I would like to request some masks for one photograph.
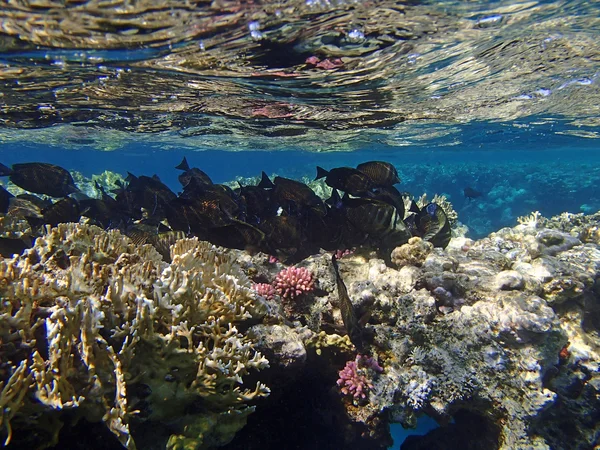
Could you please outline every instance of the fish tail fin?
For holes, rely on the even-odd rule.
[[[261,180],[259,184],[258,183],[258,187],[263,188],[274,188],[275,186],[264,171],[263,171],[261,176]]]
[[[7,176],[11,175],[13,171],[8,167],[0,163],[0,176]]]
[[[337,278],[338,276],[339,278],[339,270],[337,262],[337,258],[336,258],[335,254],[332,254],[332,264]]]
[[[189,164],[188,163],[186,157],[183,157],[183,159],[181,163],[175,167],[175,168],[179,170],[186,171],[190,170]]]
[[[316,167],[317,170],[317,174],[314,180],[316,181],[317,180],[326,177],[330,173],[327,171],[319,166]]]

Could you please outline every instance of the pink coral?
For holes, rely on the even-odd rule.
[[[275,289],[271,284],[265,283],[258,283],[254,284],[253,288],[257,294],[264,297],[268,300],[272,300],[275,294],[276,294]]]
[[[355,250],[353,249],[344,249],[342,250],[338,250],[334,251],[334,254],[338,260],[344,257],[345,256],[351,255],[353,254]]]
[[[284,299],[293,299],[304,293],[312,291],[314,287],[314,283],[312,275],[306,268],[289,267],[289,268],[281,270],[277,275],[273,284],[276,292]]]
[[[356,399],[364,399],[368,390],[374,387],[373,386],[370,379],[377,373],[381,373],[383,369],[374,358],[364,355],[357,355],[354,361],[348,361],[343,369],[339,373],[339,377],[337,383],[341,391],[344,395],[351,395]]]

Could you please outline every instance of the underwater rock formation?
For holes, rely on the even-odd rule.
[[[182,239],[171,246],[169,264],[149,245],[137,246],[116,231],[106,232],[88,225],[63,225],[48,230],[28,251],[0,263],[1,327],[0,399],[2,426],[15,443],[37,449],[56,443],[63,415],[71,413],[91,423],[103,422],[128,447],[180,449],[281,449],[293,442],[296,449],[330,448],[385,449],[391,444],[388,424],[396,421],[409,428],[424,414],[437,419],[441,427],[423,438],[412,437],[402,448],[454,448],[467,442],[471,448],[564,448],[566,435],[571,449],[597,446],[600,384],[600,310],[599,306],[600,250],[596,242],[584,239],[598,224],[598,216],[575,216],[572,228],[564,214],[549,220],[535,214],[513,228],[505,228],[480,240],[454,237],[446,249],[433,248],[417,238],[394,250],[395,269],[373,252],[363,248],[337,262],[364,341],[360,354],[347,336],[330,252],[310,256],[292,270],[311,275],[311,289],[286,299],[272,285],[286,266],[262,253],[252,255],[242,250],[222,250],[194,239]],[[468,423],[477,423],[478,433],[468,434]]]
[[[250,320],[258,320],[267,312],[262,298],[255,295],[247,278],[226,253],[196,239],[182,239],[171,247],[171,264],[165,263],[159,253],[150,245],[137,246],[118,232],[85,225],[62,224],[50,229],[21,255],[0,262],[0,359],[0,423],[7,442],[16,437],[18,448],[43,448],[56,443],[63,413],[72,410],[88,421],[103,421],[125,447],[135,449],[133,423],[145,422],[160,430],[152,434],[169,449],[210,448],[228,443],[254,408],[249,402],[269,394],[269,389],[258,380],[253,387],[246,387],[243,379],[248,373],[268,367],[268,362],[238,328]]]
[[[600,250],[597,244],[580,242],[578,231],[569,230],[562,217],[537,220],[501,230],[477,242],[462,238],[453,239],[447,249],[432,249],[410,263],[406,259],[398,271],[369,253],[350,255],[338,262],[356,311],[370,310],[371,316],[364,330],[369,355],[384,369],[381,373],[353,370],[357,355],[351,344],[321,345],[344,332],[329,255],[309,257],[303,264],[319,281],[319,289],[303,300],[311,305],[287,332],[290,343],[302,339],[307,352],[304,372],[295,370],[292,384],[302,387],[311,378],[320,397],[314,377],[335,387],[338,371],[341,380],[336,394],[318,400],[321,410],[328,410],[343,437],[297,445],[300,449],[317,445],[341,448],[355,442],[354,448],[384,449],[390,443],[384,424],[397,421],[408,427],[414,426],[419,415],[427,414],[443,425],[420,443],[416,436],[402,448],[461,448],[450,444],[459,433],[464,444],[466,422],[480,421],[480,433],[472,435],[469,448],[564,448],[565,423],[569,423],[569,448],[590,448],[597,443],[600,385],[600,310],[599,306]],[[274,277],[278,268],[265,266],[264,259],[256,256],[252,260],[261,276]],[[355,379],[360,387],[359,396],[340,390]],[[597,220],[586,218],[576,228],[587,229],[598,224]],[[411,244],[395,251],[396,255],[410,254]],[[252,434],[252,417],[248,428],[241,432],[248,439]],[[318,402],[305,390],[303,402]],[[258,411],[263,428],[269,413]],[[297,404],[287,404],[287,410],[304,408]],[[339,411],[340,402],[346,413]]]

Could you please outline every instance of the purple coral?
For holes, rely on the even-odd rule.
[[[268,300],[272,300],[274,296],[276,293],[275,289],[271,284],[265,283],[258,283],[254,284],[253,288],[258,295],[262,296]]]
[[[354,361],[348,361],[343,369],[339,373],[339,377],[337,383],[341,391],[344,395],[351,395],[356,399],[364,399],[368,390],[374,387],[369,379],[376,373],[381,373],[383,369],[374,358],[364,355],[357,355]]]
[[[289,267],[289,268],[281,270],[277,275],[273,284],[275,291],[280,296],[285,299],[293,299],[304,293],[312,291],[314,288],[314,281],[311,273],[305,268]]]

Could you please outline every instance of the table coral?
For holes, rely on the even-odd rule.
[[[229,255],[209,244],[193,239],[180,240],[171,247],[171,263],[167,264],[151,245],[137,246],[118,232],[85,225],[62,224],[50,229],[20,256],[0,261],[0,355],[2,370],[0,374],[0,423],[7,431],[7,442],[11,439],[11,420],[22,413],[33,426],[46,415],[60,416],[62,409],[72,409],[104,421],[126,448],[136,448],[129,424],[142,409],[144,419],[159,424],[165,418],[171,423],[166,434],[167,448],[207,448],[228,442],[245,423],[245,418],[253,409],[247,402],[269,394],[269,389],[259,381],[254,388],[246,387],[243,379],[249,372],[267,367],[269,363],[235,325],[251,319],[260,319],[265,311],[262,301],[251,288],[249,281]],[[135,393],[135,386],[145,386],[144,403]],[[191,413],[191,406],[201,401],[206,407]],[[56,444],[58,430],[53,435],[40,438]]]

